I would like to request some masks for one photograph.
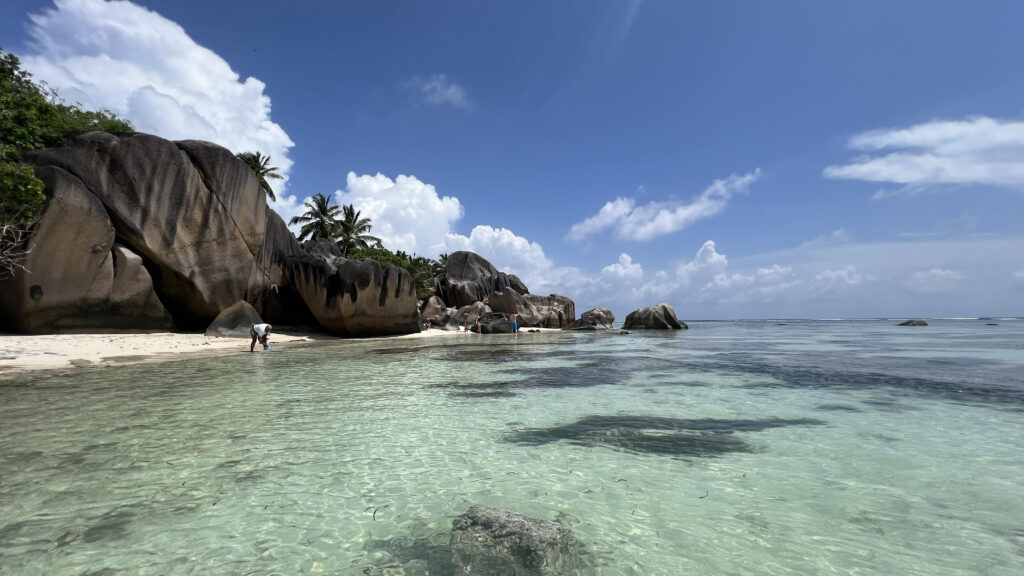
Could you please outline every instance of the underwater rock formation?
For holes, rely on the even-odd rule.
[[[570,529],[558,523],[531,517],[507,510],[481,506],[474,506],[453,521],[450,544],[453,552],[453,562],[460,570],[460,574],[488,575],[509,573],[534,576],[564,574],[571,572],[579,563],[580,546]]]

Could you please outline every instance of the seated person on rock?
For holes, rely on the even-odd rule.
[[[252,340],[250,348],[250,352],[253,352],[256,342],[258,341],[262,344],[264,350],[273,350],[268,341],[273,326],[264,323],[251,326],[250,333]]]

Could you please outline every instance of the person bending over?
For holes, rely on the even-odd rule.
[[[259,341],[262,345],[264,350],[272,349],[269,344],[268,339],[271,333],[272,325],[263,323],[251,326],[250,333],[252,340],[250,348],[250,352],[253,352],[256,342]]]

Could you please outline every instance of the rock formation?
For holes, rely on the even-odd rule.
[[[457,308],[481,301],[485,301],[489,294],[511,288],[520,294],[527,294],[529,289],[515,276],[500,272],[488,261],[475,253],[466,251],[457,251],[448,255],[444,279],[436,289],[438,296],[449,305]]]
[[[97,132],[80,135],[66,146],[29,152],[25,158],[45,184],[48,203],[28,244],[31,251],[24,263],[28,270],[0,283],[0,330],[36,333],[125,330],[205,329],[220,312],[241,300],[250,303],[267,322],[286,324],[321,324],[336,334],[378,335],[419,331],[414,297],[407,297],[412,284],[407,272],[381,270],[379,264],[339,263],[332,254],[308,253],[296,240],[279,215],[269,209],[255,174],[228,150],[208,142],[190,141],[172,142],[144,133],[117,135]],[[344,291],[348,300],[331,300]]]
[[[907,320],[899,324],[899,326],[928,326],[927,322],[923,320],[915,319],[910,319],[912,320]]]
[[[624,330],[641,329],[686,329],[689,327],[677,319],[674,310],[670,305],[663,303],[656,306],[648,307],[634,311],[628,314],[622,327]]]
[[[239,301],[221,312],[207,328],[205,332],[206,336],[237,337],[250,337],[250,330],[253,325],[263,323],[262,318],[252,305],[244,301]]]
[[[535,576],[572,573],[580,564],[581,547],[569,529],[555,522],[530,517],[507,510],[480,506],[474,506],[453,521],[450,543],[454,563],[460,570],[459,574],[518,574]]]
[[[519,314],[517,321],[521,327],[538,327],[561,328],[575,320],[575,310],[573,301],[567,297],[555,294],[547,296],[531,294],[525,284],[515,276],[498,271],[490,262],[475,253],[462,251],[450,254],[446,266],[445,276],[431,283],[436,294],[425,303],[421,313],[424,320],[429,320],[432,327],[437,327],[451,320],[445,317],[449,305],[459,309],[453,316],[460,323],[465,306],[479,304],[486,308],[486,312],[478,311],[477,315],[488,312],[503,313],[507,319],[511,314]],[[475,318],[470,318],[471,325]]]
[[[602,308],[596,307],[582,313],[579,319],[564,327],[565,330],[609,330],[613,328],[614,318],[614,314],[608,308]]]
[[[310,255],[302,255],[289,258],[289,284],[293,285],[320,324],[332,335],[351,337],[361,337],[413,333],[420,330],[414,281],[406,270],[392,266],[384,268],[375,260],[356,261],[343,258],[327,258]]]

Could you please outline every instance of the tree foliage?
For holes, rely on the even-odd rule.
[[[257,175],[261,186],[270,200],[276,201],[276,196],[267,179],[283,179],[282,175],[278,173],[279,168],[274,166],[270,166],[270,156],[264,156],[258,151],[254,152],[243,152],[235,155],[241,160]]]
[[[372,230],[371,219],[361,217],[361,213],[355,210],[353,204],[342,207],[343,215],[340,225],[337,242],[343,256],[347,257],[352,250],[371,246],[371,244],[380,244],[380,239],[368,234]]]
[[[92,111],[84,109],[79,104],[69,105],[63,102],[54,90],[34,82],[30,73],[22,69],[18,58],[0,48],[0,276],[9,275],[21,267],[25,242],[45,203],[44,183],[36,177],[31,167],[18,164],[24,152],[49,146],[61,145],[71,136],[95,130],[117,133],[132,131],[132,125],[108,110]]]
[[[331,198],[321,193],[319,193],[310,198],[311,202],[304,202],[307,211],[301,215],[293,217],[290,221],[290,225],[303,224],[298,237],[298,241],[313,240],[324,240],[335,241],[340,235],[341,223],[339,219],[340,207],[331,204]]]
[[[416,288],[417,299],[424,300],[433,294],[433,289],[430,285],[430,280],[443,274],[443,269],[437,260],[407,254],[402,251],[393,252],[378,243],[374,245],[354,248],[348,257],[352,259],[360,260],[371,259],[375,260],[385,267],[390,266],[395,266],[406,269],[412,277]]]

